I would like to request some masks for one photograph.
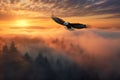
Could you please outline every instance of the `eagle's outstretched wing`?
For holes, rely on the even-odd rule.
[[[78,23],[71,23],[70,25],[74,28],[78,29],[87,28],[87,25]]]
[[[55,16],[50,17],[56,22],[59,24],[64,25],[65,21]]]

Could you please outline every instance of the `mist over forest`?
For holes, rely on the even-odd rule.
[[[0,0],[0,80],[120,80],[120,0]]]
[[[120,80],[120,68],[119,70],[120,64],[120,32],[118,31],[94,29],[90,29],[92,30],[70,31],[66,31],[66,32],[55,35],[50,35],[49,37],[37,36],[37,37],[22,35],[1,36],[0,39],[0,65],[1,69],[0,71],[1,77],[0,75],[0,80]]]

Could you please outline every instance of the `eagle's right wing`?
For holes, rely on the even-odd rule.
[[[57,23],[63,25],[64,25],[64,23],[65,21],[55,16],[50,17]]]

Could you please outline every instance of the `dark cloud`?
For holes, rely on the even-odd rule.
[[[53,4],[55,5],[50,8],[50,9],[54,11],[54,12],[59,14],[58,12],[60,12],[60,16],[61,15],[66,16],[81,16],[92,15],[90,16],[95,15],[100,15],[107,14],[118,15],[120,12],[119,8],[120,6],[120,1],[118,0],[113,0],[115,1],[111,0],[94,0],[96,1],[88,0],[60,0],[62,1],[52,0],[51,1],[49,0],[42,1],[44,0],[40,1],[43,2],[45,4]],[[59,10],[62,9],[61,13]]]
[[[23,0],[25,1],[21,0],[10,0],[10,3],[6,2],[8,1],[1,0],[0,7],[2,7],[3,10],[8,11],[11,9],[14,10],[23,10],[35,12],[37,15],[37,13],[41,13],[43,14],[42,16],[44,16],[51,15],[53,12],[55,15],[64,16],[89,16],[98,15],[102,15],[106,14],[104,15],[110,14],[114,16],[117,16],[118,19],[120,17],[116,15],[119,15],[120,11],[119,6],[120,8],[120,1],[118,0]],[[41,15],[38,15],[37,17],[40,17],[41,17]],[[18,6],[17,2],[18,3],[20,3],[18,4],[22,6]],[[25,14],[20,14],[23,15]],[[47,15],[46,13],[47,11]],[[28,15],[27,13],[26,15]],[[36,16],[32,16],[35,17]],[[111,16],[110,18],[112,18]]]

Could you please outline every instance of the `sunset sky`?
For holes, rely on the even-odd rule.
[[[114,80],[119,78],[120,80],[119,74],[120,76],[120,0],[0,0],[0,56],[0,60],[4,61],[2,57],[3,56],[2,51],[5,51],[4,50],[3,46],[7,44],[8,48],[5,47],[6,52],[10,53],[12,52],[7,50],[12,50],[12,47],[10,47],[10,44],[14,42],[15,43],[15,47],[18,48],[18,51],[23,54],[27,52],[30,53],[31,57],[35,58],[38,54],[38,53],[47,55],[51,57],[49,60],[53,60],[54,62],[54,59],[52,59],[52,55],[55,55],[56,62],[59,62],[59,58],[62,54],[64,57],[66,61],[68,57],[72,62],[74,61],[80,64],[80,69],[78,70],[82,71],[81,68],[82,67],[91,72],[91,76],[87,79],[95,77],[94,76],[99,79],[104,80],[110,80],[105,77],[108,76]],[[71,30],[66,29],[61,25],[60,25],[53,21],[51,17],[53,15],[59,17],[68,22],[75,23],[80,23],[88,25],[88,28]],[[55,69],[50,66],[50,70],[48,71],[43,72],[43,75],[48,72],[52,70],[57,70],[57,72],[61,71],[62,70],[73,70],[68,67],[68,69],[65,69],[64,66],[60,66],[60,70],[59,71],[57,67]],[[76,74],[75,75],[76,79],[72,79],[74,80],[77,79],[76,75],[80,73],[77,70],[77,74],[73,72],[72,74],[67,74],[67,76],[59,75],[57,76],[61,79],[64,79],[60,77],[66,77],[67,79],[68,75]],[[24,70],[25,74],[21,76],[26,76],[26,71],[30,72],[34,70],[35,69],[30,66],[31,70],[25,70],[25,67]],[[40,74],[34,73],[37,74],[29,78],[30,79],[35,76]],[[5,65],[5,68],[1,71],[3,71],[8,68]],[[14,79],[12,74],[11,76],[7,75],[9,77]],[[13,70],[13,72],[16,76],[16,72]],[[96,77],[96,72],[98,71],[99,72]],[[27,78],[18,78],[21,79],[29,79]],[[9,69],[13,68],[14,70],[14,66],[9,68]],[[9,60],[9,55],[8,58],[4,58]],[[44,56],[46,61],[47,57]],[[42,68],[43,67],[40,67],[40,72]],[[59,79],[59,78],[54,77],[56,78],[53,79]],[[57,53],[58,54],[58,60],[57,58]],[[12,72],[8,72],[9,74],[12,73]],[[3,75],[2,79],[3,77],[4,79],[4,73]],[[46,78],[44,79],[50,79],[48,78],[44,77]],[[100,75],[100,79],[98,76],[99,75]],[[9,78],[5,78],[5,79],[9,79],[10,80]],[[20,71],[18,70],[16,69],[16,71]],[[51,61],[48,62],[52,63]],[[73,68],[76,70],[78,69]],[[64,69],[61,68],[63,67]],[[12,70],[7,70],[10,71]],[[56,76],[56,71],[55,74]],[[18,76],[19,77],[22,75]],[[1,76],[0,79],[1,80]]]
[[[0,34],[6,34],[23,33],[21,34],[30,33],[34,33],[37,31],[45,32],[44,31],[46,30],[47,32],[51,32],[55,31],[53,29],[59,28],[63,28],[50,19],[51,15],[53,14],[66,20],[66,21],[78,23],[84,23],[89,25],[93,28],[105,28],[120,29],[120,0],[0,0]]]

